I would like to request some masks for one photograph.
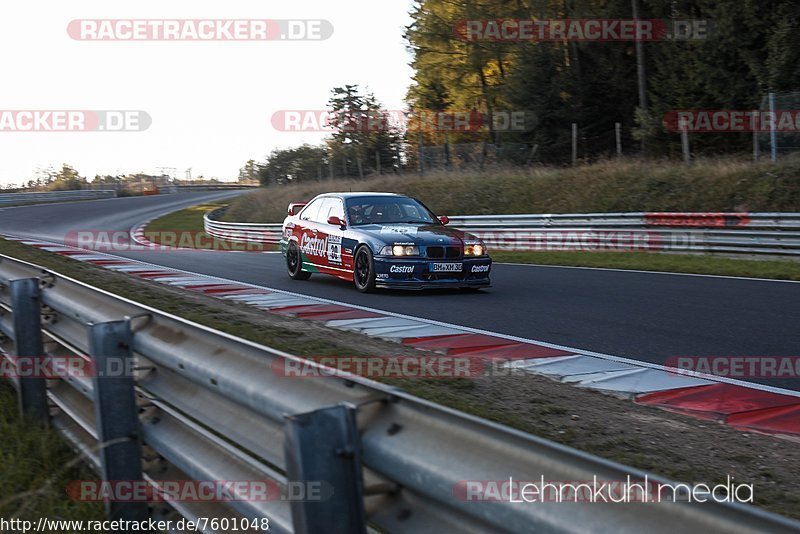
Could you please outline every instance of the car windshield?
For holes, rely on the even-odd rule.
[[[375,196],[373,197],[359,197],[346,199],[347,210],[351,225],[386,224],[432,224],[437,220],[434,214],[414,198],[395,196]]]

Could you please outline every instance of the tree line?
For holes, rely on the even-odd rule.
[[[616,123],[621,124],[620,133],[625,152],[655,158],[679,156],[681,136],[665,127],[664,120],[670,111],[690,109],[758,110],[766,93],[800,90],[800,4],[795,0],[416,0],[411,10],[412,23],[404,31],[415,76],[405,98],[410,119],[432,113],[472,113],[489,118],[503,112],[523,112],[527,118],[524,129],[498,129],[491,119],[483,121],[484,127],[448,130],[439,128],[361,133],[335,132],[324,144],[273,151],[264,163],[249,162],[240,174],[271,184],[339,176],[355,177],[387,170],[416,170],[418,146],[452,146],[460,143],[523,144],[535,149],[535,162],[563,165],[571,160],[573,123],[577,125],[582,160],[595,160],[613,156],[616,150]],[[659,39],[637,43],[633,41],[467,39],[463,33],[465,21],[532,20],[633,20],[635,7],[640,19],[662,21],[667,29],[676,21],[703,21],[705,33],[688,39]],[[692,151],[702,156],[747,152],[753,142],[750,133],[704,133],[692,137]],[[354,113],[385,113],[372,94],[361,92],[358,86],[334,87],[329,105],[332,111],[353,120]]]

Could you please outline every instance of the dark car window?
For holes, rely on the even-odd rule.
[[[407,223],[431,224],[437,221],[436,216],[417,200],[409,197],[376,196],[374,197],[360,197],[350,198],[346,201],[348,216],[352,225],[382,224]]]

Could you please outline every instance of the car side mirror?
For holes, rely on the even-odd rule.
[[[439,217],[439,219],[442,225],[447,225],[449,222],[449,217],[445,216],[447,215],[443,215]]]
[[[346,227],[345,221],[340,218],[336,216],[330,216],[328,219],[328,224],[338,226],[342,229],[345,229]]]

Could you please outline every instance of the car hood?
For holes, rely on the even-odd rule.
[[[418,245],[461,245],[464,240],[479,240],[474,236],[457,229],[435,224],[426,225],[414,224],[372,224],[354,227],[354,230],[365,233],[371,237],[386,244],[391,244],[396,242],[411,243]]]

